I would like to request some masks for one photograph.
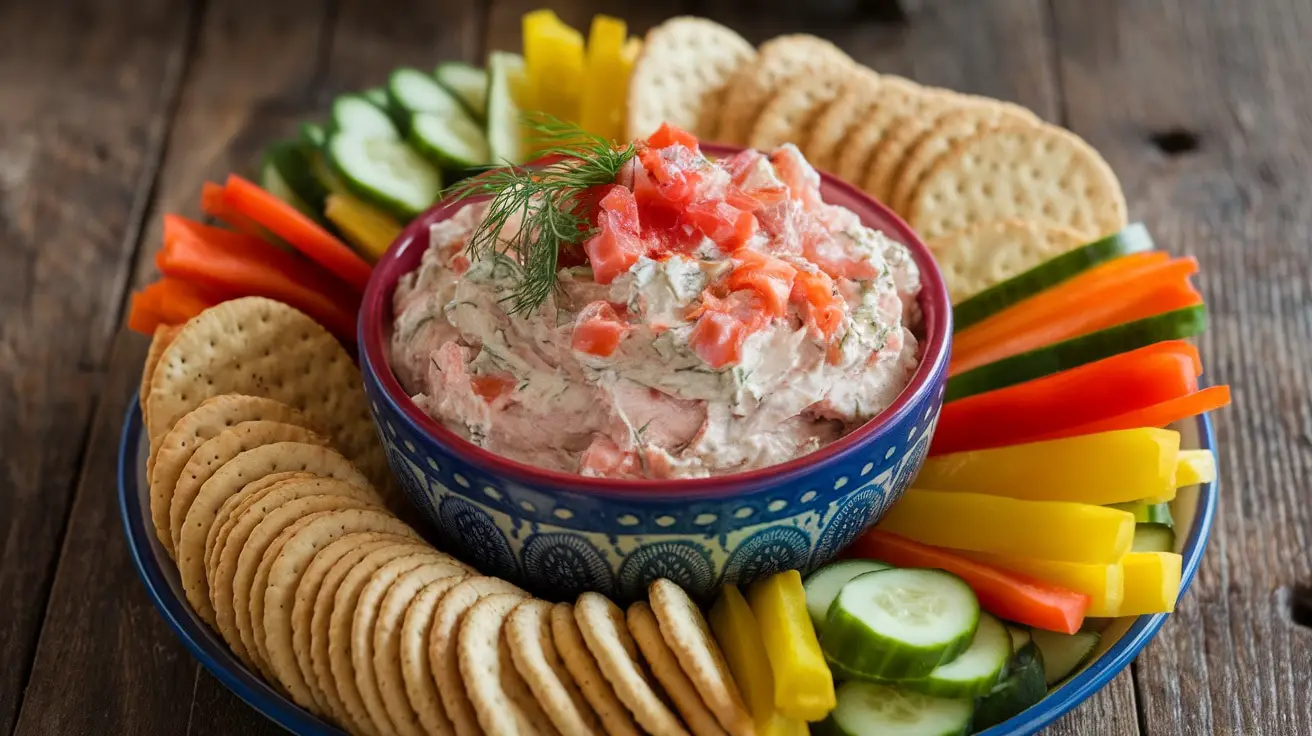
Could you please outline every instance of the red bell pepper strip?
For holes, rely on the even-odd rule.
[[[234,174],[228,177],[224,190],[224,201],[231,208],[270,230],[310,259],[335,275],[358,292],[364,292],[372,267],[345,244],[311,219],[280,199],[245,179]]]
[[[129,329],[151,336],[159,325],[181,325],[206,309],[221,302],[224,298],[184,280],[166,277],[145,287],[132,295],[128,321]]]
[[[940,569],[958,576],[974,590],[982,608],[1001,618],[1042,629],[1071,634],[1079,630],[1090,602],[1089,596],[984,563],[969,559],[944,548],[927,545],[884,531],[872,528],[843,553],[844,557],[872,558],[896,566]]]
[[[269,231],[245,215],[233,209],[225,200],[224,187],[216,183],[206,181],[202,186],[201,204],[202,210],[205,214],[227,225],[240,233],[254,237],[268,240],[273,236]]]
[[[1227,406],[1230,402],[1230,390],[1227,384],[1208,388],[1119,415],[1058,431],[1037,437],[1036,441],[1125,429],[1148,427],[1165,427],[1174,422]]]
[[[1073,436],[1072,428],[1140,410],[1172,399],[1184,397],[1197,391],[1201,365],[1197,349],[1188,342],[1176,340],[1157,343],[1031,381],[949,402],[942,409],[930,450],[931,455],[1011,445],[1062,436]]]

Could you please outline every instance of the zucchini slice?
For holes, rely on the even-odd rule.
[[[1007,675],[985,696],[977,701],[974,717],[973,730],[979,731],[1001,723],[1017,715],[1041,701],[1048,694],[1044,673],[1044,662],[1042,652],[1032,643],[1027,643],[1015,655],[1009,665]]]
[[[362,96],[353,94],[339,96],[333,103],[331,111],[333,133],[345,133],[376,138],[399,138],[399,132],[387,113]]]
[[[816,728],[816,732],[828,736],[963,736],[970,732],[974,708],[971,700],[939,698],[925,695],[894,686],[850,680],[840,685],[836,692],[836,708]]]
[[[904,687],[929,695],[946,698],[971,698],[986,695],[997,683],[1012,656],[1013,640],[1007,629],[999,620],[987,613],[981,612],[977,629],[969,647],[952,661],[935,668],[926,678],[915,680],[906,680],[901,683]]]
[[[877,561],[864,559],[848,559],[824,565],[809,575],[804,582],[807,610],[818,633],[823,630],[830,606],[837,597],[842,587],[851,580],[861,574],[887,569],[892,566]]]
[[[1045,684],[1050,687],[1065,679],[1090,659],[1100,640],[1100,634],[1095,631],[1079,631],[1073,634],[1066,634],[1038,629],[1034,629],[1032,633],[1034,643],[1042,653]]]
[[[486,115],[488,76],[486,71],[461,62],[443,62],[436,67],[434,76],[439,83],[459,99],[470,113],[480,122],[484,120]]]
[[[524,62],[521,56],[505,52],[493,52],[489,55],[488,68],[488,84],[486,98],[486,134],[491,162],[495,165],[517,164],[524,163],[528,149],[524,143],[520,112],[513,93],[523,82]]]
[[[1128,322],[996,361],[953,376],[948,380],[945,401],[951,401],[1025,382],[1162,341],[1194,337],[1206,330],[1207,314],[1205,305],[1200,304]]]
[[[953,307],[954,332],[958,332],[1041,292],[1065,281],[1097,265],[1122,256],[1154,249],[1153,240],[1142,223],[1132,223],[1123,230],[1060,255],[966,299]]]
[[[488,143],[481,128],[465,115],[455,116],[424,112],[416,114],[410,119],[409,141],[421,153],[442,167],[453,169],[466,169],[484,165],[489,162]]]
[[[437,200],[442,189],[441,173],[411,147],[396,139],[338,132],[331,136],[326,147],[327,156],[334,171],[342,180],[349,191],[406,222],[421,213]]]

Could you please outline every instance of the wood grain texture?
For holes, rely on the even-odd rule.
[[[94,407],[101,396],[106,359],[149,185],[154,177],[169,104],[176,87],[187,26],[186,3],[146,0],[125,8],[92,2],[0,4],[0,449],[0,664],[0,734],[12,730],[26,685]]]
[[[1102,151],[1124,182],[1132,218],[1145,221],[1161,247],[1198,256],[1212,325],[1200,343],[1210,381],[1232,384],[1236,404],[1216,414],[1222,501],[1211,545],[1193,589],[1137,664],[1140,705],[1148,734],[1312,734],[1312,705],[1306,691],[1312,676],[1312,631],[1289,620],[1290,589],[1312,581],[1312,515],[1307,483],[1312,472],[1312,252],[1312,62],[1304,47],[1312,32],[1312,7],[1300,0],[1266,0],[1249,3],[1129,0],[1098,4],[1061,0],[1053,4],[1070,125]],[[1153,142],[1155,138],[1177,153],[1170,156]]]

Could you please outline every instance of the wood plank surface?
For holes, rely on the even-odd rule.
[[[1057,0],[1055,22],[1070,124],[1103,152],[1124,182],[1132,218],[1145,220],[1161,247],[1198,256],[1212,324],[1200,344],[1210,380],[1232,384],[1235,404],[1216,414],[1222,500],[1212,542],[1192,591],[1136,665],[1143,720],[1148,734],[1312,734],[1312,703],[1305,692],[1312,681],[1312,631],[1291,621],[1292,589],[1312,582],[1312,514],[1307,487],[1312,474],[1312,196],[1312,63],[1305,46],[1312,33],[1312,6],[1301,0],[1232,3],[1221,0],[1126,0],[1096,5],[1075,0]]]
[[[94,407],[103,394],[108,345],[117,327],[117,311],[105,307],[120,302],[149,185],[156,170],[170,104],[176,91],[187,32],[188,9],[186,3],[147,0],[122,7],[96,2],[0,3],[0,449],[0,657],[0,734],[12,731],[27,684]],[[122,549],[120,538],[106,530],[111,548]],[[132,583],[126,567],[115,571],[126,585]]]

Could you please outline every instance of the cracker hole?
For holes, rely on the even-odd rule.
[[[1201,145],[1201,140],[1198,133],[1182,127],[1174,127],[1151,134],[1148,139],[1163,154],[1174,157],[1187,155],[1198,151]]]

